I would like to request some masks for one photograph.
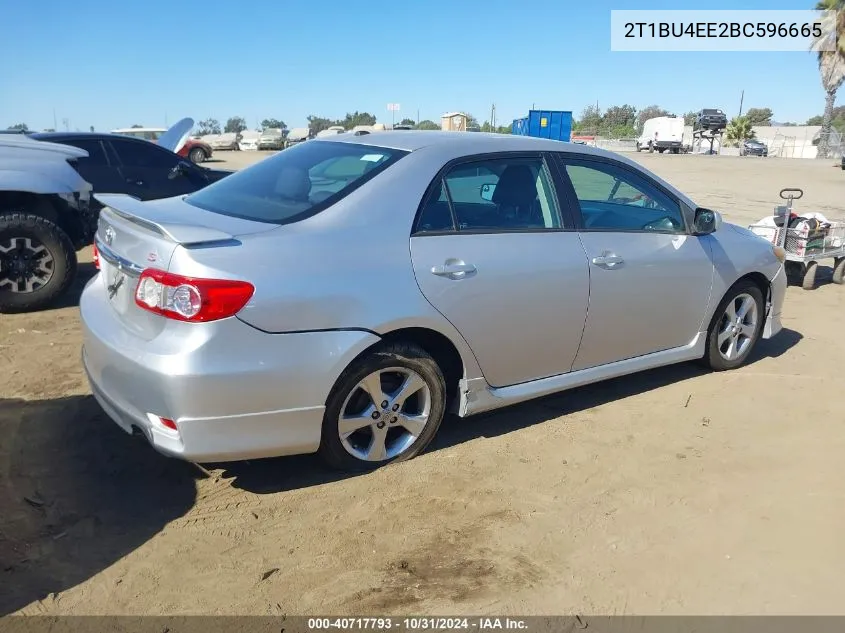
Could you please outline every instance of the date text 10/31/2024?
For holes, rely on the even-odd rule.
[[[528,625],[524,619],[505,617],[479,617],[475,618],[457,617],[405,617],[401,618],[379,617],[354,617],[352,618],[309,618],[307,624],[309,631],[331,630],[372,631],[386,631],[391,630],[404,631],[427,630],[478,630],[482,631],[491,630],[528,630]]]

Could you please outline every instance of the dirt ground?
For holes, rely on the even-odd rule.
[[[345,478],[324,470],[313,456],[277,459],[216,468],[209,479],[193,466],[161,457],[111,424],[91,397],[80,367],[80,333],[74,296],[63,307],[35,314],[0,317],[0,490],[0,613],[53,614],[504,614],[841,614],[845,542],[845,438],[841,373],[845,357],[845,289],[823,279],[815,291],[789,288],[783,334],[758,346],[751,364],[738,371],[712,375],[690,365],[675,366],[592,386],[480,417],[446,421],[434,446],[420,458],[367,475]],[[723,210],[727,219],[745,225],[770,211],[782,186],[806,188],[800,208],[845,217],[845,174],[828,163],[778,159],[644,155],[637,158],[706,206]],[[228,155],[228,164],[237,167],[256,158],[255,154]],[[94,273],[90,264],[82,265],[79,285]]]

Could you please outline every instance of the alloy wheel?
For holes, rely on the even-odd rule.
[[[361,380],[350,392],[343,404],[337,426],[341,444],[350,455],[362,461],[377,462],[394,459],[409,449],[424,431],[430,419],[432,399],[431,391],[425,380],[416,372],[408,368],[392,367],[374,371]]]
[[[36,239],[28,237],[10,237],[0,244],[0,288],[8,290],[14,293],[31,293],[46,285],[53,276],[55,262],[48,249]]]
[[[719,324],[717,338],[717,347],[722,358],[728,361],[734,361],[742,357],[753,343],[758,331],[759,314],[757,302],[750,294],[743,293],[736,296],[727,306]]]

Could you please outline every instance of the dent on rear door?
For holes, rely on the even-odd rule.
[[[411,238],[411,253],[417,282],[426,299],[457,328],[473,351],[488,383],[495,387],[510,385],[568,372],[576,356],[583,331],[589,293],[589,277],[585,253],[575,232],[552,231],[548,232],[416,236]],[[475,266],[476,272],[451,278],[435,274],[431,269],[450,263],[461,262]]]

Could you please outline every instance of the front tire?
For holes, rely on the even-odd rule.
[[[744,364],[760,337],[765,319],[765,312],[763,294],[758,286],[750,280],[741,280],[729,289],[716,311],[708,332],[704,362],[708,367],[715,371],[722,371],[736,368]]]
[[[203,163],[206,159],[206,152],[201,147],[197,147],[192,149],[189,153],[189,158],[193,164],[199,164]]]
[[[29,312],[45,308],[64,295],[75,278],[77,269],[77,257],[71,240],[63,230],[52,222],[38,215],[23,213],[0,214],[0,313]]]
[[[423,349],[413,344],[395,343],[385,345],[354,361],[341,375],[328,397],[323,422],[319,455],[330,467],[346,471],[364,471],[374,469],[389,463],[411,459],[423,451],[434,437],[442,421],[446,406],[446,388],[443,373],[433,358]]]

